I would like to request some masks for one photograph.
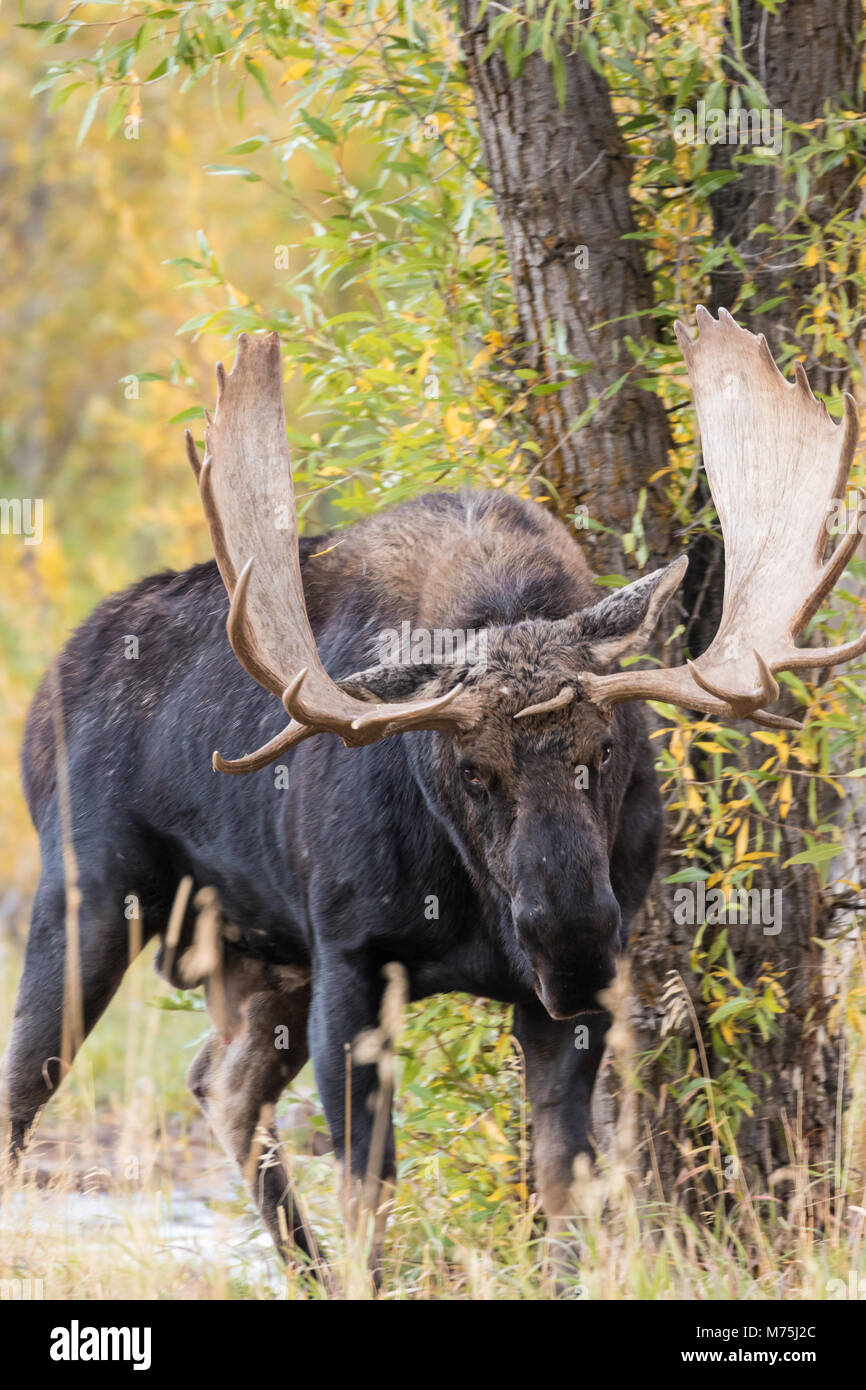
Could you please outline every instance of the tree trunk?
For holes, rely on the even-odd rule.
[[[628,531],[641,490],[646,488],[650,564],[662,562],[678,549],[662,501],[647,480],[665,464],[670,441],[661,401],[630,382],[575,429],[592,398],[601,397],[629,366],[624,336],[653,335],[652,286],[637,241],[621,239],[634,228],[630,196],[630,168],[604,79],[564,46],[565,106],[558,103],[551,67],[536,53],[513,78],[499,49],[481,59],[489,34],[477,0],[460,0],[463,44],[514,285],[520,329],[546,381],[561,378],[552,347],[557,331],[568,350],[593,368],[554,394],[534,398],[533,423],[545,473],[561,493],[562,507],[585,502],[592,516],[618,532]],[[779,935],[764,935],[760,926],[728,928],[738,976],[753,985],[767,961],[782,971],[790,1003],[776,1040],[756,1049],[751,1084],[760,1102],[738,1137],[738,1152],[760,1184],[793,1159],[789,1139],[804,1140],[798,1154],[818,1161],[833,1157],[839,1045],[827,1028],[830,1000],[818,938],[828,931],[828,910],[811,869],[779,870],[768,886],[783,889],[783,927]],[[860,0],[788,0],[775,20],[756,0],[739,0],[744,52],[771,99],[787,118],[804,123],[858,87]],[[633,1030],[636,1053],[646,1056],[658,1046],[669,971],[689,979],[688,964],[695,928],[675,924],[668,891],[656,892],[632,946]],[[712,206],[717,237],[729,236],[760,282],[758,302],[779,290],[787,243],[749,237],[762,220],[781,229],[786,215],[777,209],[784,190],[777,161],[743,167],[742,177],[714,195]],[[674,1077],[666,1060],[644,1067],[637,1119],[639,1141],[652,1134],[653,1160],[669,1199],[691,1186],[690,1171],[701,1166],[669,1084]],[[692,656],[705,649],[715,629],[723,578],[720,547],[708,544],[692,553],[686,603],[693,605],[687,634]],[[747,327],[765,331],[776,346],[775,322],[788,342],[813,273],[791,281],[793,302],[759,320],[746,316]],[[840,167],[815,192],[810,216],[828,218],[851,177]],[[732,305],[743,280],[729,261],[712,276],[713,307]],[[586,548],[595,570],[623,569],[616,539],[607,537]],[[597,1114],[611,1116],[610,1073],[601,1077]],[[673,1027],[687,1049],[696,1047],[689,1016],[680,1016]],[[736,149],[718,146],[715,167],[729,163]],[[574,262],[577,247],[586,247],[587,270]],[[645,1145],[639,1166],[650,1171],[649,1145]],[[792,829],[802,818],[796,805],[788,817]],[[778,862],[803,847],[798,839]]]
[[[862,58],[858,45],[863,18],[861,0],[788,0],[774,17],[756,0],[740,0],[741,64],[745,64],[766,93],[771,110],[779,110],[786,124],[804,125],[822,117],[825,107],[862,110],[860,71]],[[740,178],[716,191],[710,198],[716,241],[728,241],[741,258],[756,289],[755,305],[787,293],[786,301],[750,318],[749,328],[764,333],[776,356],[785,341],[807,352],[805,364],[813,389],[824,392],[847,386],[845,367],[810,360],[811,337],[796,334],[797,321],[825,270],[791,263],[797,259],[782,234],[802,232],[808,223],[793,213],[799,201],[796,187],[779,159],[769,159],[739,166]],[[824,226],[841,210],[854,214],[862,195],[844,161],[813,184],[804,214],[809,223]],[[711,274],[711,302],[713,310],[734,305],[744,282],[743,270],[728,258]],[[737,145],[713,145],[710,164],[713,169],[729,169],[739,153]],[[726,66],[731,90],[742,79],[734,66],[735,46],[729,27],[725,39]],[[756,231],[763,224],[774,231]]]
[[[767,961],[784,975],[790,1008],[780,1019],[780,1033],[761,1049],[763,1076],[756,1115],[745,1122],[738,1139],[741,1156],[754,1168],[782,1167],[791,1161],[790,1143],[782,1124],[783,1114],[793,1128],[801,1127],[801,1154],[813,1164],[832,1161],[837,1141],[837,1110],[845,1074],[840,1075],[844,1022],[830,1023],[836,980],[829,974],[827,955],[816,942],[832,934],[832,903],[822,892],[814,870],[802,865],[783,871],[779,865],[804,847],[797,829],[807,824],[806,779],[795,779],[795,799],[784,825],[782,855],[762,876],[762,885],[782,892],[783,926],[777,937],[746,934],[737,961],[739,977],[752,983]],[[794,214],[800,200],[794,182],[779,158],[739,166],[740,177],[710,196],[716,241],[728,240],[745,264],[756,289],[755,304],[783,295],[783,303],[747,318],[751,330],[764,333],[777,359],[785,342],[806,350],[805,364],[813,389],[825,392],[850,386],[845,364],[814,361],[808,353],[814,339],[797,333],[797,324],[825,270],[798,264],[782,234],[823,226],[839,214],[854,216],[861,194],[846,160],[812,183],[803,218]],[[863,18],[861,0],[789,0],[774,17],[756,0],[739,0],[741,61],[764,88],[771,108],[782,111],[785,122],[804,125],[841,106],[862,108],[860,36]],[[733,308],[745,277],[730,259],[717,267],[711,279],[712,308]],[[724,40],[730,87],[742,78],[734,66],[735,41],[729,24]],[[731,167],[737,147],[716,145],[711,162],[714,167]],[[819,786],[819,806],[830,819],[838,803]],[[755,230],[764,224],[774,228],[773,233]]]
[[[561,391],[530,398],[535,437],[541,449],[541,471],[562,496],[562,511],[585,505],[589,518],[622,533],[630,532],[642,489],[648,493],[644,525],[651,562],[663,562],[668,548],[668,526],[662,493],[648,481],[666,457],[670,439],[661,400],[634,384],[635,364],[626,347],[626,337],[652,336],[652,286],[637,242],[622,239],[635,230],[630,197],[630,165],[604,80],[579,57],[565,53],[565,102],[560,108],[550,67],[537,53],[526,59],[522,74],[512,79],[501,50],[482,61],[492,9],[479,21],[480,0],[460,0],[463,47],[477,107],[483,146],[511,268],[521,336],[527,345],[529,362],[546,382],[565,381]],[[625,563],[618,538],[585,530],[580,534],[595,572],[621,572]],[[629,371],[632,379],[599,406],[581,429],[576,427],[584,411]],[[560,348],[590,368],[582,375],[566,379],[555,335],[561,334]]]

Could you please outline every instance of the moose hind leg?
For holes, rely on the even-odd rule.
[[[66,898],[62,876],[42,878],[34,901],[23,972],[18,991],[9,1042],[0,1068],[0,1133],[3,1143],[2,1168],[15,1166],[39,1112],[61,1082],[76,1053],[116,992],[129,961],[131,948],[120,905],[107,902],[103,886],[81,884],[81,901],[77,916],[79,943],[77,975],[79,986],[69,1002],[66,975]]]
[[[291,971],[240,958],[233,961],[227,957],[218,980],[210,981],[206,987],[209,1007],[219,1026],[206,1041],[190,1067],[187,1082],[221,1144],[246,1179],[258,1209],[281,1257],[288,1262],[298,1250],[317,1263],[318,1251],[293,1192],[281,1153],[273,1116],[278,1097],[308,1059],[306,1030],[310,993],[307,982],[293,984]]]

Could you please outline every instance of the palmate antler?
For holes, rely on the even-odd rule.
[[[217,406],[205,432],[205,457],[202,464],[188,431],[187,452],[197,477],[217,563],[231,602],[226,631],[237,659],[256,681],[281,699],[292,723],[256,752],[231,762],[214,753],[213,768],[231,774],[261,769],[302,740],[321,731],[336,732],[348,746],[367,744],[403,730],[454,727],[461,717],[457,704],[461,685],[439,698],[420,702],[368,703],[350,696],[329,678],[319,656],[306,611],[298,550],[296,511],[285,426],[281,359],[277,333],[261,337],[240,336],[232,373],[217,365]]]
[[[629,670],[608,675],[581,674],[580,681],[586,699],[608,706],[635,699],[653,699],[727,718],[746,718],[775,727],[798,727],[795,722],[768,714],[761,708],[779,697],[775,672],[800,668],[826,668],[850,660],[866,651],[866,636],[830,649],[797,648],[794,641],[844,571],[860,540],[856,528],[846,536],[826,563],[827,521],[833,499],[843,499],[858,436],[858,411],[850,394],[844,397],[844,420],[837,426],[812,394],[802,365],[795,363],[795,381],[788,384],[780,373],[764,338],[741,328],[723,308],[717,321],[701,306],[696,315],[700,338],[693,340],[680,322],[675,327],[694,392],[705,468],[725,543],[725,581],[721,623],[709,649],[695,661],[670,669]]]

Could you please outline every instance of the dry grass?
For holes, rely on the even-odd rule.
[[[46,1111],[19,1181],[0,1198],[0,1280],[37,1280],[46,1298],[261,1299],[373,1296],[360,1267],[345,1258],[330,1159],[312,1155],[308,1135],[287,1135],[297,1190],[332,1259],[333,1276],[324,1289],[299,1272],[282,1274],[239,1183],[185,1092],[183,1076],[196,1041],[206,1026],[205,1016],[148,1007],[160,988],[145,958],[130,971],[122,991],[78,1058],[73,1073]],[[567,1292],[586,1299],[762,1300],[835,1297],[866,1275],[866,1206],[855,1158],[863,1150],[863,1045],[850,1058],[855,1091],[842,1158],[845,1193],[822,1223],[810,1202],[810,1175],[793,1164],[793,1194],[784,1211],[742,1194],[726,1213],[702,1224],[636,1182],[630,1163],[634,1136],[621,1131],[618,1156],[579,1182],[583,1261]],[[430,1128],[415,1132],[409,1119],[398,1136],[403,1165],[389,1232],[383,1296],[392,1299],[544,1299],[553,1292],[532,1196],[519,1189],[519,1133],[514,1139],[515,1175],[491,1206],[483,1156],[456,1175],[430,1163]],[[6,1037],[20,960],[9,947],[0,959],[0,1036]],[[437,1143],[445,1152],[469,1141],[454,1138],[467,1119],[445,1107]],[[283,1108],[284,1121],[298,1118],[298,1099],[313,1089],[305,1072]],[[27,1288],[1,1285],[6,1296]],[[619,1048],[627,1065],[627,1038]]]

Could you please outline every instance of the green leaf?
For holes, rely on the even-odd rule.
[[[191,1012],[202,1012],[206,1010],[206,1003],[201,996],[177,989],[172,995],[157,995],[147,1001],[150,1007],[164,1011]]]
[[[693,192],[696,197],[707,197],[719,189],[741,177],[738,172],[730,170],[712,170],[701,174],[695,179],[692,185]]]
[[[188,320],[176,331],[178,336],[186,332],[197,331],[205,327],[217,316],[209,311],[195,316]]]
[[[227,153],[231,155],[250,153],[269,143],[267,137],[260,135],[251,137],[230,148]]]
[[[157,81],[167,74],[174,66],[174,61],[173,57],[169,55],[163,59],[151,72],[145,79],[145,83]]]
[[[273,99],[263,70],[259,64],[249,57],[245,57],[244,61],[247,72],[253,77],[269,104],[274,107]]]
[[[206,165],[205,172],[212,176],[234,176],[239,177],[248,182],[257,182],[262,180],[260,175],[244,167],[240,166]]]
[[[101,94],[101,89],[93,94],[88,103],[83,114],[77,135],[76,144],[79,148],[81,146],[93,121]]]
[[[78,81],[70,84],[63,88],[56,89],[52,95],[49,104],[49,112],[53,113],[61,108],[68,100],[74,92],[86,84],[82,81]]]
[[[709,1015],[709,1022],[714,1026],[742,1011],[748,1001],[741,998],[736,998],[723,1003]]]
[[[782,864],[784,868],[800,864],[817,865],[822,865],[827,863],[843,852],[843,846],[833,843],[823,843],[814,845],[790,858]]]
[[[321,138],[333,144],[337,144],[337,136],[331,127],[326,122],[315,116],[303,107],[299,113],[306,125],[316,134]]]
[[[553,49],[552,60],[552,70],[556,95],[560,108],[564,110],[566,97],[566,71],[564,57],[561,48],[557,47]]]
[[[123,120],[129,99],[129,93],[125,87],[121,87],[117,92],[108,112],[106,127],[108,138],[111,139],[119,128]]]

